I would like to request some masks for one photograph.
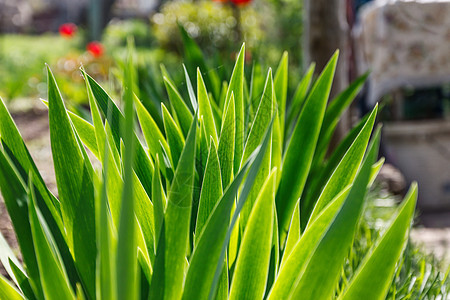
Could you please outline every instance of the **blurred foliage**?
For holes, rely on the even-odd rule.
[[[133,36],[136,47],[154,47],[156,43],[154,37],[149,29],[149,24],[143,20],[138,19],[134,19],[124,20],[113,19],[108,25],[104,31],[102,41],[106,48],[112,49],[115,47],[125,47],[129,36]]]
[[[238,22],[237,17],[230,5],[208,1],[189,2],[179,1],[171,1],[165,3],[162,7],[160,13],[156,13],[152,18],[154,34],[161,46],[166,49],[174,51],[181,49],[182,41],[178,28],[178,24],[182,25],[190,35],[207,54],[211,55],[218,51],[222,53],[226,52],[229,53],[231,48],[234,51],[241,41],[238,40],[238,30],[240,30],[248,49],[254,49],[265,41],[267,37],[264,30],[264,26],[263,22],[272,17],[271,15],[263,14],[250,6],[243,7],[239,10],[240,14],[240,28],[238,28]]]
[[[46,98],[47,94],[45,64],[46,63],[53,69],[60,79],[60,87],[61,91],[72,106],[87,103],[85,92],[85,85],[79,70],[81,65],[91,74],[100,81],[106,80],[112,61],[110,56],[106,55],[99,58],[94,58],[84,50],[83,45],[82,34],[77,35],[72,39],[67,39],[57,35],[48,34],[39,36],[19,35],[4,35],[0,37],[1,42],[0,55],[0,96],[9,101],[13,100],[18,97],[27,97]]]

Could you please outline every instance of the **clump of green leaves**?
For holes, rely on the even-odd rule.
[[[287,104],[288,56],[284,54],[274,76],[270,68],[265,77],[256,71],[248,82],[244,77],[244,47],[242,47],[229,81],[223,84],[218,98],[208,92],[202,72],[196,72],[196,90],[186,70],[187,99],[182,97],[166,71],[162,69],[170,105],[161,105],[162,130],[134,93],[134,73],[131,56],[126,62],[122,111],[95,80],[83,71],[93,122],[88,122],[66,110],[52,73],[48,69],[48,100],[51,141],[58,192],[57,198],[46,187],[3,103],[0,107],[0,188],[17,234],[25,265],[19,263],[6,244],[1,244],[0,258],[13,281],[0,276],[0,296],[11,299],[262,299],[330,299],[381,299],[387,296],[407,239],[416,201],[417,189],[414,184],[382,233],[363,256],[362,262],[342,286],[342,272],[362,215],[367,187],[371,185],[382,164],[376,161],[379,141],[379,128],[370,139],[375,120],[377,107],[354,128],[326,160],[329,141],[340,116],[362,85],[364,78],[359,79],[327,105],[337,60],[337,52],[316,81],[312,83],[313,66],[301,81],[293,98]],[[102,163],[101,170],[94,170],[85,148],[89,149]],[[143,134],[135,131],[135,112]]]

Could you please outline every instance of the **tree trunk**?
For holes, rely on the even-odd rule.
[[[334,81],[330,97],[330,100],[348,86],[348,36],[348,25],[346,17],[346,1],[342,0],[305,0],[304,13],[305,26],[304,43],[304,57],[306,63],[316,62],[316,74],[320,73],[323,69],[328,61],[336,50],[339,49],[340,53]],[[350,117],[348,112],[346,112],[338,126],[332,146],[336,144],[350,128]]]

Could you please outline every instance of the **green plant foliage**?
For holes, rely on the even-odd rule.
[[[360,79],[327,105],[338,54],[334,55],[310,90],[312,67],[300,83],[293,99],[288,96],[288,55],[283,56],[276,71],[268,70],[265,79],[253,72],[252,81],[245,78],[243,45],[229,80],[220,87],[220,98],[214,98],[203,73],[196,71],[196,86],[185,70],[187,97],[183,97],[163,67],[164,82],[170,101],[162,104],[161,125],[138,99],[131,46],[124,70],[123,111],[93,78],[83,71],[92,115],[92,124],[66,110],[52,73],[48,69],[48,99],[51,139],[58,191],[58,198],[48,191],[4,103],[0,101],[0,188],[17,235],[24,263],[23,267],[6,244],[0,238],[0,258],[12,281],[0,276],[0,296],[9,299],[328,299],[383,299],[390,295],[404,295],[406,285],[415,286],[410,277],[401,277],[404,250],[413,216],[417,192],[415,184],[382,232],[362,248],[359,224],[365,224],[366,194],[384,160],[376,162],[380,138],[379,129],[370,137],[374,127],[377,107],[356,126],[326,160],[321,153],[328,150],[328,140],[340,115],[350,103],[364,79]],[[433,288],[433,284],[422,278],[425,284],[419,295],[446,295],[446,288]],[[93,169],[86,147],[102,164],[101,169]],[[286,114],[286,103],[292,103],[291,110]],[[353,255],[360,248],[355,265]]]

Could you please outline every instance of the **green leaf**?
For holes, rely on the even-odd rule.
[[[48,68],[49,125],[56,181],[61,204],[61,209],[66,235],[66,240],[73,256],[84,286],[91,297],[95,294],[95,268],[96,246],[94,195],[93,183],[89,169],[91,163],[83,157],[83,153],[65,108],[59,91],[52,73]]]
[[[71,121],[75,129],[81,140],[92,153],[98,158],[100,158],[97,143],[94,126],[79,116],[72,112],[68,112]]]
[[[30,284],[30,279],[25,275],[20,266],[21,265],[17,265],[11,260],[10,259],[9,264],[10,265],[18,284],[18,285],[20,289],[26,298],[26,299],[33,300],[37,299],[33,290]],[[42,290],[41,291],[41,297],[43,297]]]
[[[306,207],[311,206],[320,195],[321,190],[346,153],[350,146],[351,146],[369,118],[370,114],[366,114],[355,127],[354,126],[339,144],[326,162],[316,162],[316,166],[312,166],[307,182],[309,193],[302,195],[303,206]]]
[[[36,294],[42,295],[42,291],[35,251],[32,238],[32,234],[28,216],[28,195],[24,184],[10,162],[2,151],[0,151],[0,188],[3,198],[14,228],[21,251],[24,263],[27,265],[27,271],[30,277],[33,288]],[[7,265],[2,261],[6,269],[7,269]]]
[[[34,245],[36,252],[36,256],[40,272],[40,277],[42,284],[43,292],[46,299],[75,299],[74,292],[71,287],[60,256],[58,252],[52,237],[41,214],[36,206],[34,191],[33,186],[30,181],[29,194],[30,203],[28,207],[29,209],[29,216]]]
[[[235,141],[235,114],[234,95],[232,94],[226,110],[222,125],[218,148],[218,156],[220,164],[222,179],[222,184],[224,191],[232,179],[233,170],[234,152],[229,149],[234,149]]]
[[[184,64],[183,66],[186,82],[186,84],[188,91],[189,96],[191,103],[192,108],[194,112],[197,112],[198,108],[198,105],[194,90],[188,73]]]
[[[325,155],[330,141],[334,131],[342,114],[345,110],[351,103],[356,96],[362,88],[369,74],[370,73],[365,73],[365,74],[356,79],[354,82],[332,100],[326,111],[323,122],[323,125],[320,133],[319,140],[316,153],[317,158],[319,161],[323,159]]]
[[[153,177],[152,188],[152,201],[154,207],[153,212],[154,212],[155,234],[155,243],[156,241],[155,249],[157,249],[157,243],[159,239],[161,229],[164,218],[164,213],[166,205],[166,201],[161,181],[160,173],[158,168],[159,164],[159,157],[157,154],[155,162],[155,173]]]
[[[193,118],[192,114],[176,88],[175,85],[167,75],[163,77],[164,81],[169,98],[170,103],[174,117],[176,117],[178,121],[183,132],[184,136],[187,136],[188,131]]]
[[[300,220],[299,203],[297,203],[295,207],[293,215],[291,220],[289,229],[287,237],[286,245],[284,249],[283,255],[280,267],[281,269],[289,256],[295,246],[300,239],[301,235],[300,226]]]
[[[315,63],[311,63],[311,64],[302,79],[298,85],[290,104],[288,112],[288,115],[286,123],[288,130],[286,130],[285,134],[286,138],[290,132],[291,127],[295,124],[291,123],[296,119],[302,108],[308,91],[311,83],[315,68]]]
[[[164,234],[161,233],[160,237],[164,237],[164,264],[155,266],[153,277],[160,276],[164,276],[164,283],[160,286],[155,286],[152,281],[151,288],[160,289],[165,287],[164,294],[164,299],[178,299],[181,297],[186,268],[186,256],[188,249],[191,215],[194,178],[194,163],[196,143],[197,118],[195,117],[192,124],[175,173],[170,190],[168,194],[168,198],[164,224],[165,230]],[[161,253],[157,253],[157,262],[159,254]]]
[[[258,62],[254,62],[252,69],[251,79],[250,84],[250,94],[249,96],[251,105],[250,108],[250,119],[253,119],[257,109],[260,103],[260,99],[261,93],[264,89],[265,84],[265,80],[263,75],[261,66]]]
[[[242,240],[230,290],[230,299],[262,299],[264,295],[269,268],[272,241],[273,227],[276,174],[276,169],[274,169],[264,184],[251,212]]]
[[[133,168],[135,140],[133,131],[134,125],[133,90],[133,85],[132,44],[129,39],[128,44],[128,52],[127,65],[125,69],[125,83],[124,87],[125,117],[124,122],[121,123],[121,135],[123,138],[124,145],[122,157],[123,161],[123,181],[122,198],[120,210],[120,217],[118,231],[118,242],[116,263],[117,269],[117,295],[119,300],[130,299],[137,299],[138,294],[137,287],[137,262],[136,258],[137,248],[137,234],[138,230],[135,218],[135,212],[137,212],[136,198],[133,189],[135,179],[133,175]]]
[[[277,101],[277,109],[279,117],[281,121],[280,123],[281,127],[280,128],[281,136],[284,136],[284,132],[286,104],[287,93],[288,83],[288,53],[285,51],[283,54],[274,77],[274,81],[275,93]]]
[[[199,203],[196,225],[195,235],[196,245],[203,228],[217,203],[220,199],[223,193],[222,188],[222,182],[220,170],[219,160],[215,144],[211,136],[210,148],[206,166],[205,174],[202,185]]]
[[[170,114],[164,105],[165,104],[161,104],[163,117],[163,121],[167,139],[168,145],[168,149],[170,150],[170,154],[172,159],[172,166],[177,167],[180,156],[184,146],[184,139],[183,135]]]
[[[250,130],[247,141],[245,145],[243,158],[246,160],[249,156],[261,143],[268,126],[269,125],[274,114],[275,97],[271,70],[269,69],[263,94]],[[250,193],[247,201],[243,208],[240,217],[239,224],[242,234],[243,232],[255,201],[259,194],[262,186],[266,180],[270,172],[271,166],[271,154],[269,150],[265,157],[259,173],[255,179],[255,183]]]
[[[121,136],[120,133],[120,124],[124,122],[124,117],[115,103],[99,84],[90,76],[86,74],[85,79],[88,83],[92,91],[98,106],[110,125],[111,131],[116,149],[119,149]],[[147,194],[151,194],[151,188],[152,176],[154,169],[153,163],[152,163],[142,145],[134,133],[132,133],[134,136],[134,142],[136,149],[136,154],[134,157],[133,167],[139,179],[146,190]]]
[[[305,213],[302,217],[309,218],[309,222],[303,223],[303,227],[317,216],[322,209],[338,194],[343,186],[346,186],[352,182],[362,161],[373,127],[377,113],[377,106],[375,106],[369,118],[352,144],[348,149],[324,187],[316,203],[310,216]],[[379,137],[378,133],[375,137]]]
[[[226,251],[229,244],[234,227],[245,204],[249,195],[253,188],[258,175],[265,160],[270,154],[270,150],[268,148],[272,131],[273,119],[272,119],[267,129],[260,147],[255,150],[256,156],[254,162],[249,169],[246,179],[240,192],[235,211],[233,213],[232,218],[225,237],[225,241],[222,246],[222,248],[214,276],[209,294],[209,300],[213,299],[216,293],[219,281],[221,275],[222,263],[224,260],[226,255]]]
[[[398,208],[397,212],[391,224],[380,238],[376,242],[359,266],[346,289],[340,296],[339,299],[385,299],[392,281],[396,268],[396,264],[400,257],[407,242],[409,229],[412,221],[415,206],[417,198],[417,184],[413,183],[403,202],[402,206]]]
[[[247,175],[248,185],[245,192],[241,193],[241,199],[245,199],[248,194],[248,190],[253,183],[254,178],[259,168],[267,147],[269,134],[266,134],[266,138],[262,146],[256,150],[246,163],[244,163],[232,182],[225,190],[223,195],[215,207],[197,240],[197,244],[191,256],[188,269],[184,288],[183,299],[205,299],[209,296],[212,297],[216,294],[215,289],[219,282],[221,276],[226,250],[233,226],[229,225],[231,212],[240,186],[250,166],[254,169],[252,173]],[[216,285],[211,288],[211,284]]]
[[[7,272],[10,277],[18,287],[19,283],[12,270],[12,268],[10,264],[10,260],[16,264],[17,265],[21,267],[21,272],[23,273],[24,271],[11,248],[10,247],[4,237],[0,232],[0,261],[4,268]]]
[[[302,194],[309,171],[316,146],[332,82],[337,61],[338,53],[337,51],[327,65],[312,89],[305,104],[295,128],[285,154],[281,178],[279,187],[276,198],[277,211],[280,227],[280,242],[283,247],[289,225],[294,208],[297,201]],[[300,207],[300,212],[302,211],[302,207]]]
[[[169,147],[164,136],[159,129],[156,123],[148,112],[142,104],[137,98],[134,98],[136,110],[143,133],[148,146],[150,155],[152,156],[153,160],[156,160],[156,156],[163,157],[162,148],[169,154]],[[165,174],[165,168],[162,168],[162,170]]]
[[[314,252],[305,264],[296,284],[290,296],[295,298],[304,297],[308,299],[328,299],[332,297],[334,293],[334,288],[338,282],[340,275],[340,271],[352,243],[358,222],[362,213],[366,191],[370,176],[371,168],[378,154],[378,144],[374,143],[370,149],[357,176],[356,177],[347,197],[334,219],[329,223],[328,228],[315,248]],[[333,255],[330,255],[330,249],[333,249]]]
[[[33,181],[42,198],[37,199],[39,207],[49,224],[49,226],[53,233],[64,229],[63,228],[60,212],[60,202],[51,193],[47,188],[33,161],[17,128],[2,99],[0,99],[0,136],[5,153],[9,152],[8,154],[10,158],[15,160],[14,163],[19,172],[24,182],[28,181],[27,177],[31,172]]]
[[[310,258],[321,238],[326,231],[344,201],[347,197],[349,190],[349,186],[341,192],[322,212],[320,216],[308,228],[301,237],[299,241],[296,243],[289,256],[283,259],[282,265],[275,282],[267,298],[268,299],[287,299],[290,293],[295,286],[296,282],[309,258]]]
[[[207,140],[209,140],[209,136],[211,136],[216,144],[218,143],[218,137],[213,114],[212,109],[210,104],[211,102],[208,96],[207,90],[201,74],[200,69],[197,69],[197,91],[198,95],[197,95],[199,107],[199,117],[203,117],[204,122],[207,135]]]
[[[25,299],[23,295],[21,295],[19,291],[2,275],[0,275],[0,299],[19,300]]]
[[[234,169],[234,174],[236,174],[239,169],[241,162],[243,153],[244,143],[244,124],[245,120],[244,109],[244,64],[245,48],[245,44],[243,44],[238,55],[230,80],[225,100],[229,102],[233,93],[234,97],[234,102],[235,106],[234,110],[235,116],[235,130],[234,153],[234,161],[233,165]],[[229,144],[227,149],[232,149]],[[226,173],[222,173],[225,178]]]
[[[113,250],[112,243],[113,236],[112,221],[108,206],[107,191],[107,174],[109,174],[109,168],[114,167],[109,165],[109,160],[110,150],[108,141],[105,139],[103,159],[103,179],[101,183],[101,188],[97,189],[96,210],[96,216],[97,248],[98,250],[96,270],[97,295],[105,299],[117,299],[115,284],[115,267],[114,263],[115,251]]]
[[[274,85],[272,77],[272,71],[273,70],[269,69],[266,79],[263,93],[256,111],[254,119],[252,120],[252,124],[245,144],[244,153],[242,158],[242,162],[246,161],[250,155],[260,144],[264,136],[267,126],[272,118],[274,112],[274,108],[275,94]]]

